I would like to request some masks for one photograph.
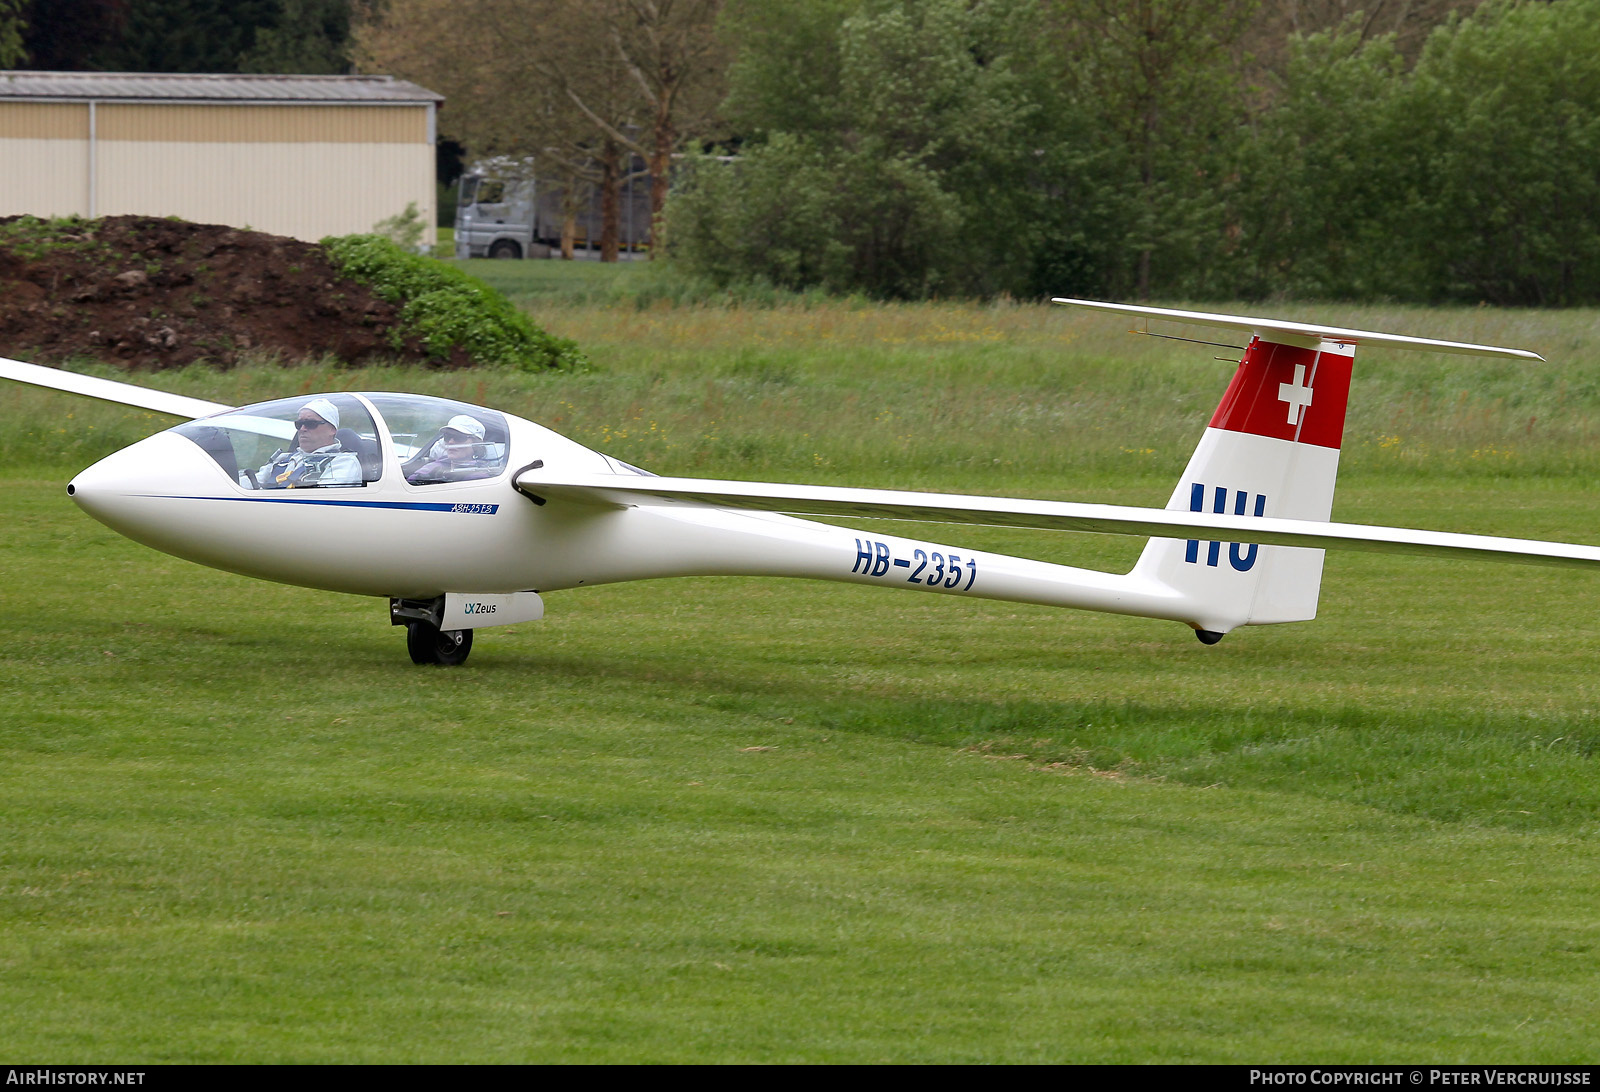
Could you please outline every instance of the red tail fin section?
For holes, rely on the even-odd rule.
[[[1209,424],[1211,428],[1340,449],[1352,374],[1353,357],[1347,348],[1332,352],[1267,341],[1253,337],[1235,374]]]

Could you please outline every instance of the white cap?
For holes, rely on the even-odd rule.
[[[454,415],[443,427],[474,438],[482,441],[486,432],[485,427],[479,420],[467,415]]]
[[[325,398],[316,398],[305,404],[301,410],[310,410],[332,425],[337,429],[340,425],[340,414],[338,409],[332,402]]]

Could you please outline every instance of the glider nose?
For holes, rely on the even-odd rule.
[[[125,536],[170,552],[174,537],[181,537],[181,524],[171,511],[175,499],[198,492],[215,492],[219,484],[216,473],[205,474],[208,458],[191,442],[173,433],[160,433],[104,458],[76,475],[67,485],[68,496],[90,516]]]
[[[68,496],[89,515],[104,522],[109,505],[127,492],[125,474],[118,468],[120,451],[97,462],[79,473],[67,485]]]

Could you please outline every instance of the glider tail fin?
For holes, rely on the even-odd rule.
[[[1251,340],[1227,390],[1165,508],[1174,510],[1324,521],[1330,519],[1354,355],[1353,344],[1316,337],[1267,340],[1257,334]],[[1310,620],[1316,616],[1324,550],[1200,540],[1150,539],[1133,572],[1181,594],[1182,616],[1208,644],[1238,625]]]

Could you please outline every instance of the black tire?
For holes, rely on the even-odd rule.
[[[492,244],[487,255],[492,259],[521,259],[521,250],[517,243],[502,239]]]
[[[413,662],[420,665],[456,666],[465,662],[472,647],[473,631],[469,629],[450,631],[443,631],[428,622],[420,621],[407,622],[407,648]]]

